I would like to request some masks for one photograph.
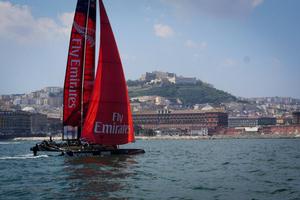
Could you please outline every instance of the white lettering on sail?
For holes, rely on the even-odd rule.
[[[115,113],[114,111],[112,119],[114,122],[122,122],[123,120],[123,115],[119,113]]]
[[[85,34],[85,32],[86,28],[79,25],[74,21],[73,26],[75,29],[81,36],[85,38],[85,36],[87,41],[90,45],[90,47],[93,47],[95,44],[95,40],[93,36],[95,33],[96,32],[92,29],[87,28],[89,29],[87,29],[87,34]]]
[[[128,124],[116,124],[116,122],[121,123],[122,123],[123,119],[123,114],[117,113],[114,112],[112,115],[112,120],[113,124],[105,124],[101,122],[95,122],[94,131],[94,133],[111,134],[128,134],[129,127]]]
[[[70,69],[69,74],[70,72],[69,81],[69,86],[68,103],[68,107],[71,108],[75,108],[78,96],[77,94],[77,90],[79,83],[80,79],[79,78],[79,69],[81,61],[79,57],[79,54],[82,42],[81,38],[74,38],[71,40],[69,56],[71,56],[70,65]]]

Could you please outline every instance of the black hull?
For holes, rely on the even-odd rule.
[[[102,147],[98,145],[93,146],[93,145],[86,146],[75,142],[75,143],[71,144],[65,143],[57,143],[50,141],[44,141],[42,142],[37,144],[31,148],[29,149],[34,152],[32,153],[36,156],[38,151],[53,152],[60,152],[62,156],[63,155],[72,156],[80,156],[78,157],[87,156],[95,156],[114,155],[133,155],[142,154],[146,152],[142,149],[116,149],[104,147]]]
[[[116,155],[132,155],[143,154],[146,152],[142,149],[117,149],[115,150],[90,150],[84,151],[86,150],[80,151],[66,151],[65,154],[69,156],[79,156],[77,157],[86,156],[99,156]]]

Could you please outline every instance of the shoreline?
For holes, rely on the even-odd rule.
[[[254,135],[247,134],[249,135],[223,135],[203,136],[171,136],[167,135],[163,136],[135,136],[136,141],[137,140],[205,140],[224,139],[300,139],[300,134],[297,135],[293,134],[279,134],[273,135],[275,134],[269,135]],[[49,137],[17,137],[12,139],[14,141],[38,141],[49,140]],[[62,141],[60,136],[56,136],[51,138],[55,141]]]
[[[205,140],[224,139],[300,139],[300,135],[293,135],[280,134],[276,135],[223,135],[203,136],[135,136],[136,140]]]
[[[16,137],[11,140],[18,141],[39,141],[48,140],[50,139],[49,136],[44,136],[46,137]],[[56,136],[51,138],[53,139],[51,140],[58,141],[62,141],[61,138],[62,137]]]

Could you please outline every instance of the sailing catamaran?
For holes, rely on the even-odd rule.
[[[141,149],[119,149],[118,145],[134,142],[134,134],[132,118],[129,99],[126,82],[120,57],[117,46],[103,2],[99,0],[100,14],[100,45],[97,71],[95,77],[95,51],[96,29],[96,0],[78,0],[71,33],[66,71],[64,87],[63,126],[62,143],[56,143],[52,141],[44,141],[31,148],[35,155],[37,151],[59,151],[67,155],[84,154],[100,155],[103,154],[131,154],[146,153]]]

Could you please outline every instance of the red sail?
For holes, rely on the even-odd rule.
[[[132,119],[128,94],[127,87],[121,61],[115,40],[102,0],[100,0],[100,20],[101,24],[100,31],[100,46],[98,67],[92,96],[86,119],[85,119],[83,131],[81,137],[91,143],[109,145],[116,145],[129,143],[134,141],[134,135]]]
[[[82,117],[81,122],[83,123],[84,120],[87,112],[90,98],[92,94],[94,80],[95,72],[95,45],[96,39],[95,41],[96,27],[96,0],[90,0],[89,8],[88,13],[88,19],[86,27],[86,38],[84,60],[84,65],[83,72],[84,78],[82,96]]]
[[[82,108],[82,83],[84,61],[85,59],[84,52],[85,52],[87,16],[90,1],[84,0],[78,0],[72,28],[69,49],[67,65],[65,78],[64,89],[64,96],[63,119],[63,124],[64,128],[63,135],[63,139],[78,139],[78,131],[79,133],[81,128]]]

